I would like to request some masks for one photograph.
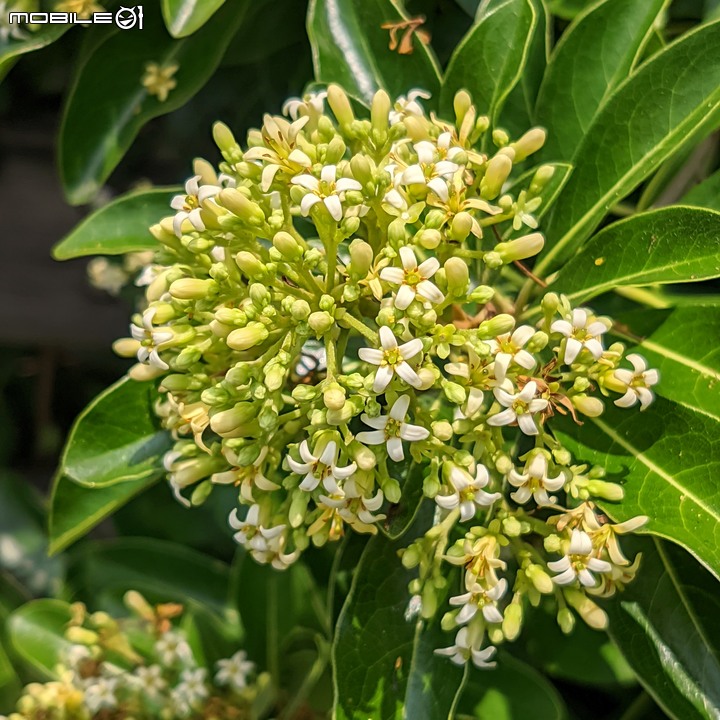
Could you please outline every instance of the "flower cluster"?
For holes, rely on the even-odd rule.
[[[217,661],[213,673],[199,664],[185,632],[172,623],[184,610],[180,605],[164,604],[153,607],[137,592],[132,591],[126,594],[126,603],[133,615],[116,620],[103,612],[89,613],[82,603],[71,605],[72,618],[65,631],[67,646],[55,672],[57,679],[46,683],[33,683],[27,686],[17,705],[17,711],[4,720],[160,720],[261,717],[270,709],[264,699],[271,681],[266,673],[256,675],[254,663],[248,661],[244,651],[240,650],[231,657]]]
[[[116,351],[139,361],[129,372],[137,381],[160,379],[157,413],[177,441],[164,462],[179,501],[199,505],[218,483],[237,486],[240,506],[229,517],[236,538],[258,561],[284,569],[308,547],[339,539],[348,529],[370,534],[394,523],[392,510],[410,490],[436,509],[431,529],[402,556],[407,567],[418,567],[412,606],[430,618],[446,595],[452,574],[443,560],[463,566],[462,588],[444,625],[459,629],[450,657],[486,665],[493,652],[482,645],[516,636],[525,600],[535,605],[543,594],[557,598],[564,628],[572,622],[568,605],[593,624],[601,624],[602,613],[586,594],[609,594],[635,571],[617,548],[615,535],[629,528],[610,524],[594,510],[593,498],[619,499],[622,487],[602,479],[602,469],[573,465],[571,455],[549,428],[554,415],[599,416],[608,397],[619,407],[648,406],[658,375],[618,343],[605,345],[611,321],[550,292],[544,296],[538,324],[523,322],[522,305],[511,300],[531,272],[521,263],[544,247],[537,221],[554,172],[548,164],[523,173],[524,162],[545,143],[545,131],[536,127],[514,141],[478,114],[466,92],[455,95],[453,121],[425,114],[419,90],[393,102],[383,90],[374,95],[369,119],[359,119],[341,88],[331,85],[326,92],[287,102],[288,119],[268,115],[242,148],[224,124],[213,131],[224,160],[216,170],[203,160],[171,206],[177,212],[150,229],[162,248],[147,271],[147,307],[132,320],[131,337],[117,342]]]

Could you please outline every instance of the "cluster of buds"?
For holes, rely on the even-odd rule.
[[[137,381],[159,380],[158,415],[177,441],[164,462],[179,501],[201,504],[217,483],[237,485],[240,506],[229,515],[235,538],[260,562],[284,569],[309,546],[337,540],[346,532],[377,533],[413,478],[422,477],[424,497],[437,506],[433,529],[404,555],[405,564],[421,568],[411,593],[425,618],[434,614],[447,587],[447,574],[438,565],[453,534],[478,521],[447,555],[467,566],[462,593],[451,601],[463,607],[445,623],[461,626],[452,658],[487,662],[484,638],[511,637],[520,625],[522,598],[551,594],[591,618],[584,579],[595,578],[606,593],[628,575],[627,566],[603,559],[614,530],[599,519],[564,520],[567,505],[621,497],[622,488],[601,478],[601,470],[577,467],[548,427],[554,414],[600,416],[608,397],[621,407],[648,406],[657,377],[637,354],[626,357],[622,344],[604,345],[612,321],[548,292],[538,325],[521,324],[512,296],[526,279],[515,266],[543,249],[536,217],[554,170],[551,165],[524,172],[524,161],[543,145],[546,132],[536,127],[514,141],[478,114],[466,92],[455,95],[453,122],[424,112],[418,90],[393,103],[383,90],[374,96],[368,119],[359,119],[343,89],[331,85],[326,92],[287,102],[288,119],[268,115],[242,148],[225,125],[217,123],[213,134],[224,159],[217,170],[201,159],[169,216],[151,229],[162,248],[145,273],[147,307],[132,320],[131,337],[117,342],[116,351],[139,361],[129,372]],[[511,582],[500,575],[513,552],[519,562],[510,606],[502,610]],[[560,554],[557,580],[550,579],[544,552]]]
[[[56,681],[29,684],[17,704],[17,711],[3,720],[149,720],[261,718],[272,708],[272,691],[268,673],[256,674],[254,665],[241,649],[230,658],[218,660],[213,673],[199,664],[185,632],[174,623],[183,611],[183,607],[172,603],[152,606],[136,591],[126,593],[125,602],[132,615],[117,620],[102,612],[89,613],[81,602],[71,605],[72,617],[65,631],[66,646],[61,662],[55,669]]]

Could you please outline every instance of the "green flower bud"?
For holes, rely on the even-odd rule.
[[[327,386],[323,393],[323,401],[326,407],[330,410],[340,410],[344,406],[346,399],[346,395],[344,390],[336,381]]]
[[[467,398],[465,389],[459,384],[444,379],[441,384],[446,397],[453,403],[457,405],[463,405]]]
[[[406,569],[413,569],[419,564],[421,559],[420,552],[416,545],[413,544],[400,551],[401,562]]]
[[[496,291],[492,287],[485,285],[480,285],[472,291],[468,297],[468,302],[475,303],[482,305],[487,304],[493,297]]]
[[[273,245],[279,252],[282,256],[288,260],[295,261],[300,259],[303,254],[303,250],[295,239],[288,233],[284,231],[279,231],[273,238]]]
[[[480,188],[482,197],[489,200],[496,198],[500,193],[512,170],[513,163],[511,159],[505,155],[498,154],[489,160],[485,174],[481,181]]]
[[[251,370],[247,363],[241,362],[229,369],[225,376],[225,381],[231,386],[237,388],[246,384],[250,378]]]
[[[349,99],[344,90],[339,86],[335,84],[330,84],[327,90],[328,94],[327,98],[328,104],[336,118],[341,126],[349,126],[355,119]]]
[[[195,300],[204,299],[217,293],[218,289],[217,283],[211,279],[184,278],[175,281],[170,285],[169,292],[174,298],[184,300]]]
[[[456,125],[460,126],[467,113],[473,106],[471,97],[468,92],[464,90],[460,90],[455,95],[453,101],[453,107],[456,119]]]
[[[406,240],[407,234],[405,221],[398,217],[397,219],[393,220],[388,227],[388,238],[391,244],[396,245],[404,245]]]
[[[433,436],[444,442],[449,441],[453,435],[453,431],[451,423],[442,419],[441,421],[435,421],[431,423],[432,433]]]
[[[359,277],[365,277],[367,274],[373,262],[373,251],[371,246],[366,242],[359,239],[355,239],[350,243],[349,250],[351,261],[351,271]]]
[[[236,308],[220,307],[215,312],[214,316],[217,321],[225,325],[244,325],[247,321],[247,317],[244,312]]]
[[[202,505],[208,498],[212,492],[213,488],[213,484],[210,480],[206,480],[197,485],[193,491],[190,498],[191,505],[196,506]]]
[[[268,337],[269,333],[266,327],[261,323],[257,322],[253,322],[244,328],[239,328],[232,331],[226,338],[226,343],[231,349],[241,351],[247,350],[264,342]]]
[[[300,527],[303,523],[307,512],[307,508],[311,495],[308,493],[300,490],[292,494],[292,499],[288,515],[291,527],[296,528]]]
[[[370,448],[356,441],[352,441],[349,447],[349,454],[356,463],[359,469],[367,471],[371,470],[377,465],[377,458]]]
[[[550,553],[560,553],[562,549],[562,542],[559,536],[555,534],[551,534],[544,538],[543,544],[546,551]]]
[[[538,353],[546,347],[549,341],[549,336],[544,332],[538,331],[531,337],[526,346],[526,349],[531,353]]]
[[[473,217],[468,213],[463,211],[456,214],[453,218],[450,229],[450,234],[452,238],[460,242],[464,242],[472,230],[474,224]]]
[[[213,126],[212,131],[214,140],[221,152],[231,154],[234,152],[239,151],[239,147],[231,130],[223,123],[218,121]]]
[[[262,262],[258,259],[256,255],[248,251],[239,251],[235,257],[235,262],[243,273],[249,278],[253,278],[262,279],[266,274],[266,269]]]
[[[445,262],[444,267],[448,288],[451,293],[457,297],[463,295],[467,290],[469,282],[469,272],[467,264],[463,259],[456,257],[451,257]]]
[[[509,332],[515,327],[515,320],[511,315],[505,314],[499,314],[488,320],[482,322],[477,329],[479,339],[490,339]]]
[[[282,388],[285,383],[287,375],[287,369],[279,365],[275,365],[265,371],[265,384],[269,391],[274,392]]]
[[[555,173],[555,167],[551,165],[542,165],[537,171],[534,176],[528,189],[528,195],[532,197],[536,196],[543,190]]]
[[[544,236],[540,233],[534,233],[506,242],[500,243],[493,248],[501,257],[504,263],[508,263],[532,257],[538,254],[542,249],[544,245]]]
[[[303,384],[301,384],[294,387],[292,391],[292,396],[295,401],[301,403],[313,401],[317,396],[319,391],[317,387]]]
[[[293,302],[290,309],[290,314],[292,318],[298,321],[306,321],[312,311],[308,302],[302,299],[298,299]]]
[[[320,299],[319,304],[319,308],[323,311],[330,312],[334,311],[335,307],[335,300],[331,295],[323,294]]]
[[[544,145],[547,134],[545,130],[541,128],[533,128],[525,133],[522,137],[511,146],[515,151],[515,158],[516,162],[522,162],[530,155],[538,151]]]
[[[366,185],[373,182],[373,166],[372,162],[367,156],[360,154],[354,154],[350,161],[350,166],[353,177],[357,179],[361,184]]]
[[[608,622],[608,618],[606,613],[582,591],[567,587],[564,591],[564,595],[567,601],[578,613],[588,626],[594,629],[603,630],[607,628]]]
[[[392,108],[392,104],[389,95],[382,89],[376,92],[373,98],[371,106],[371,122],[374,129],[381,133],[386,133],[388,129],[389,118],[389,114]]]
[[[483,262],[491,269],[496,269],[503,266],[504,262],[502,257],[498,252],[490,251],[485,253],[483,257]]]
[[[512,641],[516,639],[522,626],[523,616],[523,610],[521,602],[512,602],[504,611],[502,627],[503,634],[508,641]]]
[[[503,475],[507,475],[514,466],[512,459],[509,455],[501,452],[494,459],[495,466],[498,472]]]
[[[340,409],[328,409],[326,416],[326,422],[331,425],[336,425],[346,424],[355,416],[355,405],[349,400],[344,402],[344,403]]]
[[[326,333],[334,326],[335,322],[334,318],[327,311],[317,311],[310,314],[308,318],[308,324],[318,338]]]
[[[507,146],[510,140],[509,136],[505,130],[499,129],[495,129],[492,133],[492,138],[493,142],[496,146],[500,148]],[[489,125],[489,119],[488,121],[488,127]]]
[[[172,365],[179,370],[187,369],[199,361],[202,356],[202,353],[200,349],[195,347],[185,347],[178,355]]]
[[[592,479],[587,484],[587,489],[592,496],[605,499],[611,501],[619,501],[623,499],[624,495],[624,489],[618,484],[600,480]]]
[[[241,192],[236,188],[225,188],[219,192],[216,198],[220,205],[226,208],[236,216],[241,219],[252,225],[260,225],[264,224],[266,220],[265,215],[261,207],[256,203],[249,199]]]
[[[242,402],[230,409],[215,413],[210,417],[210,426],[213,431],[220,435],[231,433],[255,418],[256,414],[256,408],[252,403]]]
[[[422,247],[426,249],[434,249],[438,247],[442,240],[442,235],[439,230],[430,228],[418,232],[415,238]]]
[[[260,309],[262,309],[271,302],[271,296],[266,287],[260,283],[253,283],[249,289],[249,296],[254,305]]]
[[[65,638],[71,643],[89,646],[97,644],[99,640],[99,635],[95,632],[85,628],[76,626],[68,628],[65,632]]]
[[[543,594],[550,594],[554,592],[554,584],[551,578],[545,570],[540,565],[534,564],[530,564],[525,570],[526,575],[536,589]]]
[[[572,612],[567,608],[562,608],[558,611],[557,618],[557,623],[563,633],[569,635],[573,630],[575,623],[575,618]]]
[[[336,135],[329,143],[326,151],[325,164],[336,164],[344,157],[346,150],[346,146],[342,138]]]
[[[502,520],[502,526],[504,534],[511,538],[518,537],[522,534],[522,525],[515,516],[508,516]]]

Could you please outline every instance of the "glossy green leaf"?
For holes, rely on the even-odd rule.
[[[681,200],[682,204],[687,205],[707,208],[720,211],[720,171],[716,171],[715,173],[691,189]]]
[[[16,38],[9,35],[6,39],[0,38],[0,77],[3,69],[6,65],[11,68],[12,61],[22,55],[42,48],[50,44],[59,38],[72,26],[69,25],[48,24],[35,26],[34,31],[28,29],[24,26],[20,26],[20,36]],[[5,6],[2,12],[8,12],[14,8]]]
[[[110,32],[84,56],[78,67],[72,88],[65,106],[59,141],[59,164],[61,177],[67,198],[74,205],[91,200],[123,156],[144,124],[153,118],[175,110],[189,100],[208,80],[221,60],[224,51],[243,17],[248,1],[226,3],[198,32],[186,38],[175,40],[168,35],[160,17],[160,12],[150,5],[145,6],[145,26],[141,32]],[[178,69],[173,78],[177,83],[163,103],[140,83],[146,72],[146,65],[152,62],[164,66],[177,65]]]
[[[550,160],[571,160],[579,144],[598,111],[616,88],[629,74],[650,34],[655,20],[668,0],[607,0],[593,6],[591,10],[580,16],[562,36],[555,49],[543,81],[537,103],[537,122],[548,130],[547,141],[541,156]]]
[[[646,358],[650,367],[657,368],[660,372],[661,382],[653,389],[661,396],[680,404],[705,413],[720,421],[720,343],[720,306],[698,304],[663,310],[643,310],[620,316],[621,326],[613,330],[626,342],[629,351],[640,353]]]
[[[13,662],[17,658],[11,646],[8,631],[7,620],[12,611],[27,601],[29,598],[25,591],[19,586],[12,576],[0,571],[0,712],[8,710],[14,706],[21,693],[22,683]]]
[[[202,27],[223,4],[226,0],[162,0],[162,11],[165,24],[170,34],[176,38],[181,38],[192,34]]]
[[[640,570],[633,582],[610,603],[605,605],[610,617],[610,632],[647,690],[670,717],[680,720],[708,720],[717,718],[720,705],[720,644],[715,620],[720,612],[720,598],[716,579],[683,550],[669,543],[648,539],[634,547],[643,554]]]
[[[103,520],[160,479],[160,475],[150,476],[137,480],[133,480],[99,488],[89,488],[78,484],[62,474],[58,474],[53,484],[49,515],[49,534],[50,538],[49,553],[54,554],[60,552],[85,535]]]
[[[597,0],[549,0],[548,5],[552,14],[566,20],[571,20],[584,11],[595,4]]]
[[[527,60],[538,19],[538,15],[534,3],[529,0],[507,0],[493,6],[485,12],[479,11],[477,21],[454,51],[447,68],[441,93],[441,109],[450,113],[455,93],[462,88],[469,92],[478,111],[496,121],[509,94],[521,78]]]
[[[116,199],[89,215],[55,246],[52,251],[53,257],[58,260],[63,260],[91,255],[117,255],[135,251],[154,249],[158,247],[158,243],[150,233],[148,228],[170,213],[169,206],[170,201],[179,188],[171,187],[131,192]]]
[[[703,562],[716,576],[720,577],[720,496],[717,491],[717,478],[720,471],[720,422],[707,415],[659,397],[639,418],[637,409],[619,409],[608,400],[605,412],[599,418],[587,419],[581,427],[567,420],[555,424],[555,433],[570,451],[577,462],[588,462],[599,465],[606,470],[609,480],[622,482],[625,496],[619,503],[602,503],[604,511],[612,518],[623,520],[643,514],[651,518],[643,531],[671,539],[685,547]]]
[[[535,272],[542,273],[556,267],[582,244],[598,225],[612,206],[626,196],[680,146],[689,136],[712,126],[720,114],[720,87],[716,80],[720,73],[720,23],[712,23],[690,32],[642,65],[606,102],[589,129],[574,157],[575,170],[560,196],[546,228],[548,243]]]
[[[388,511],[386,520],[378,524],[381,530],[392,539],[396,539],[402,536],[407,530],[416,516],[423,498],[423,486],[425,467],[416,463],[411,458],[406,458],[402,463],[391,463],[388,469],[391,477],[399,482],[402,489],[402,496],[399,503],[390,507]]]
[[[675,206],[639,214],[612,224],[600,232],[587,244],[582,253],[570,260],[551,286],[552,290],[566,294],[575,305],[616,287],[664,283],[692,282],[720,276],[720,213],[704,209]]]
[[[55,676],[55,668],[62,659],[63,653],[70,649],[71,643],[63,637],[65,629],[71,618],[70,606],[65,602],[59,600],[43,599],[34,601],[22,606],[12,613],[8,621],[8,631],[14,649],[19,656],[45,677],[51,678]]]
[[[470,668],[469,680],[461,698],[456,716],[457,720],[523,720],[528,717],[537,720],[563,720],[568,717],[566,708],[561,696],[551,683],[529,665],[504,652],[499,652],[495,669],[479,671]]]
[[[416,618],[406,619],[409,597],[407,585],[414,574],[405,570],[397,557],[397,550],[409,543],[406,539],[393,543],[380,534],[369,541],[358,565],[351,589],[337,623],[333,652],[335,691],[335,717],[339,720],[351,719],[364,720],[369,717],[385,720],[404,717],[416,720],[440,720],[450,718],[455,699],[464,679],[463,671],[445,658],[434,654],[434,649],[452,644],[453,634],[439,631],[439,617],[428,627]]]
[[[61,462],[61,471],[77,483],[92,488],[107,486],[117,483],[155,477],[163,472],[162,457],[172,444],[169,433],[161,429],[154,413],[153,406],[156,396],[155,384],[148,382],[137,382],[125,377],[100,394],[78,417],[69,435]]]
[[[340,84],[348,93],[369,104],[376,89],[385,88],[392,97],[407,93],[411,88],[422,88],[436,95],[440,83],[439,66],[430,48],[422,43],[416,35],[412,39],[413,53],[402,55],[389,49],[389,31],[380,26],[385,23],[396,23],[408,18],[397,0],[311,0],[308,11],[308,33],[312,47],[315,78],[318,82]]]
[[[68,571],[68,584],[84,597],[102,598],[106,602],[114,601],[119,608],[125,591],[137,589],[153,602],[173,601],[212,611],[221,617],[225,613],[229,579],[229,567],[219,560],[176,543],[147,538],[122,538],[85,545],[72,555]]]

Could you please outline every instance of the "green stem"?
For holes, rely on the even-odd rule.
[[[340,309],[336,315],[337,321],[347,327],[356,331],[371,342],[374,345],[379,345],[379,338],[377,333],[366,326],[353,316],[346,311],[340,312],[345,309]]]
[[[668,308],[672,305],[652,291],[644,288],[630,287],[619,287],[614,289],[616,293],[621,296],[651,308],[662,309]]]

